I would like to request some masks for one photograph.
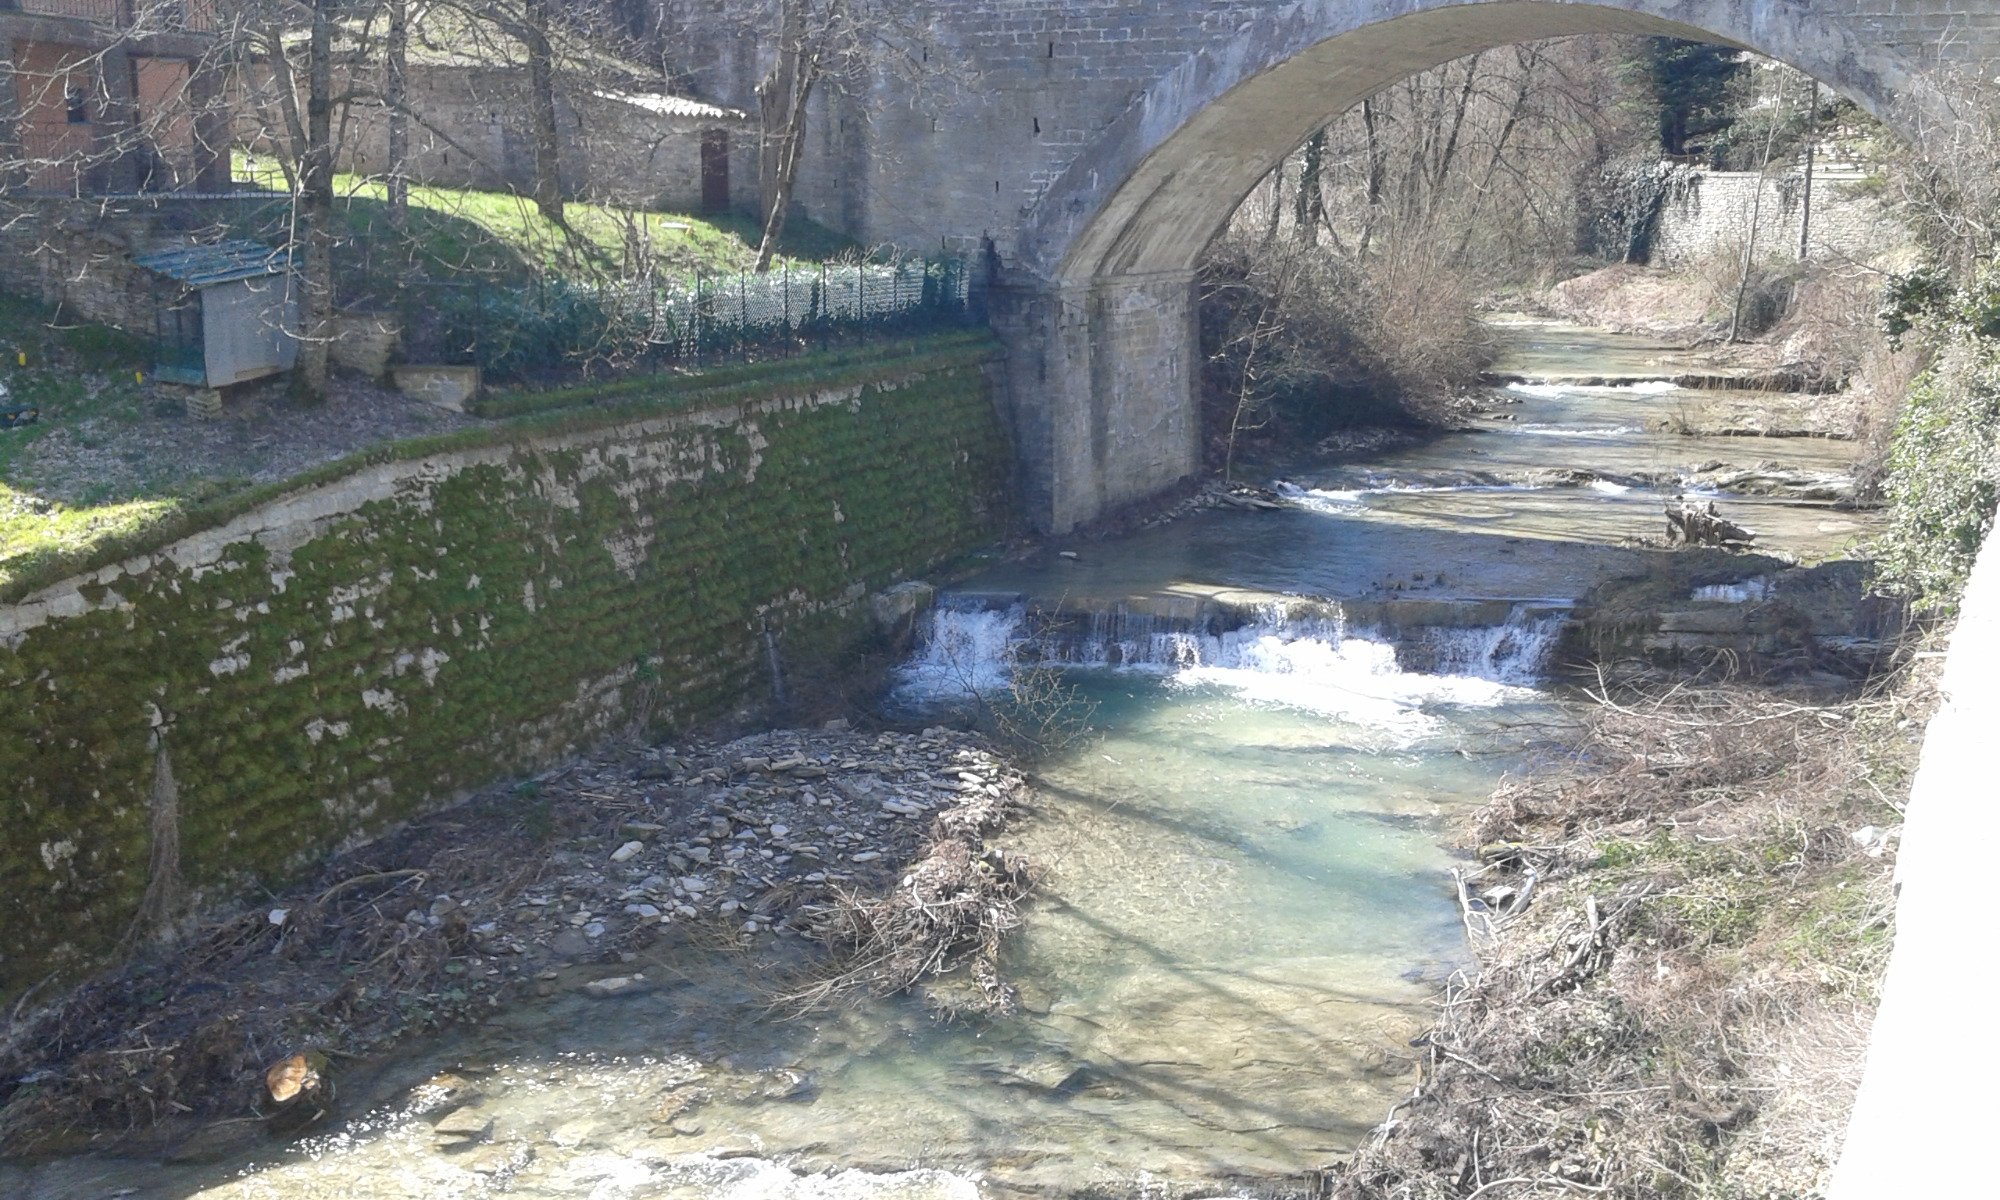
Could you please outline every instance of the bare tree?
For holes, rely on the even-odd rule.
[[[534,160],[532,191],[535,203],[542,216],[559,226],[567,224],[561,176],[561,134],[558,122],[556,55],[551,40],[552,25],[549,0],[514,0],[514,4],[497,3],[484,8],[484,13],[520,42],[526,54],[528,69],[527,101],[531,117]]]
[[[409,9],[408,0],[387,0],[388,26],[384,51],[383,107],[385,111],[387,148],[387,168],[386,189],[391,225],[400,232],[407,232],[409,200],[409,152],[408,69]]]
[[[928,101],[931,83],[942,73],[942,57],[933,65],[927,46],[928,0],[777,0],[768,27],[748,29],[748,35],[769,46],[771,66],[756,87],[761,140],[760,173],[763,213],[757,270],[770,270],[793,206],[815,98],[837,92],[850,99],[864,92],[869,78],[883,71],[899,75],[919,105]]]
[[[791,208],[805,139],[808,108],[815,88],[819,85],[847,14],[846,0],[781,0],[774,63],[757,88],[762,135],[760,181],[764,197],[764,219],[756,269],[769,270]]]
[[[1325,197],[1322,180],[1327,144],[1326,130],[1317,130],[1307,141],[1301,155],[1299,190],[1295,199],[1295,228],[1300,239],[1309,245],[1317,244],[1321,228],[1326,220]]]
[[[1213,452],[1227,476],[1242,437],[1270,421],[1277,400],[1292,423],[1330,427],[1358,405],[1375,405],[1367,419],[1451,420],[1488,354],[1474,311],[1474,299],[1497,282],[1515,281],[1572,257],[1579,214],[1579,182],[1615,148],[1648,132],[1606,106],[1618,93],[1619,46],[1602,38],[1522,45],[1471,56],[1399,82],[1321,128],[1251,198],[1228,234],[1211,247],[1202,272],[1206,388]],[[1283,193],[1287,177],[1298,180],[1295,194]]]
[[[1969,278],[2000,249],[2000,82],[1981,72],[1958,66],[1939,66],[1920,78],[1912,91],[1918,100],[1909,110],[1914,122],[1906,138],[1892,139],[1880,148],[1888,158],[1889,201],[1919,240],[1938,273],[1960,279]]]
[[[1292,167],[1310,195],[1295,196],[1283,216],[1304,240],[1322,237],[1335,252],[1366,260],[1387,241],[1436,240],[1444,242],[1447,262],[1506,278],[1571,256],[1579,213],[1579,180],[1618,148],[1644,140],[1646,132],[1619,99],[1626,89],[1617,71],[1626,51],[1617,39],[1577,38],[1515,46],[1468,57],[1408,78],[1338,115],[1294,156]],[[1271,221],[1259,191],[1247,216],[1253,222]],[[1317,236],[1301,227],[1313,219],[1322,226]]]
[[[303,0],[304,39],[296,38],[301,9],[282,0],[230,0],[222,8],[217,55],[233,67],[237,89],[254,113],[265,115],[256,144],[276,158],[292,196],[292,240],[298,251],[299,353],[291,384],[295,397],[309,402],[323,398],[327,386],[333,300],[333,246],[335,234],[336,113],[348,99],[335,93],[334,56],[345,6],[338,0]]]

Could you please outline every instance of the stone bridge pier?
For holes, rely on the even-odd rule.
[[[797,198],[810,214],[867,242],[984,256],[993,275],[992,310],[1009,347],[1011,407],[1031,519],[1046,531],[1064,531],[1171,485],[1197,468],[1196,342],[1190,283],[1197,258],[1252,188],[1317,128],[1398,79],[1475,52],[1524,41],[1584,34],[1672,36],[1735,45],[1790,63],[1907,131],[1937,104],[1939,70],[2000,59],[2000,0],[922,0],[922,26],[900,31],[932,68],[919,95],[908,76],[885,67],[822,93]],[[729,22],[695,22],[672,32],[703,91],[749,108],[764,62],[755,43],[723,31]]]
[[[988,291],[994,326],[1007,347],[1007,389],[1025,507],[1037,527],[1065,531],[1153,495],[1200,469],[1200,430],[1195,398],[1200,361],[1192,268],[1149,273],[1107,276],[1070,283],[1001,284]]]

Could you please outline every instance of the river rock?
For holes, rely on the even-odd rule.
[[[817,1100],[820,1091],[811,1073],[798,1071],[782,1071],[774,1074],[760,1089],[762,1098],[767,1100],[809,1104]]]
[[[646,977],[641,974],[628,974],[628,976],[613,976],[607,980],[590,980],[582,989],[586,995],[599,1000],[607,1000],[613,996],[621,996],[646,989]]]
[[[892,636],[906,629],[915,618],[932,607],[935,602],[935,587],[922,581],[910,581],[887,589],[869,598],[869,614],[879,630]]]
[[[482,1110],[467,1106],[452,1110],[433,1123],[434,1141],[443,1149],[467,1148],[490,1138],[494,1125],[494,1118]]]
[[[466,1171],[485,1176],[497,1176],[517,1171],[535,1159],[535,1151],[532,1147],[509,1144],[485,1144],[471,1152],[460,1164]]]
[[[1053,1092],[1069,1079],[1077,1068],[1073,1061],[1060,1055],[1048,1054],[1021,1061],[987,1065],[980,1068],[983,1075],[1005,1086],[1019,1087],[1040,1091]]]

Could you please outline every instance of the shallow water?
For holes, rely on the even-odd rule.
[[[1307,615],[1277,606],[1238,630],[1116,624],[1040,656],[1073,664],[1068,681],[1096,706],[1099,737],[1056,758],[1038,780],[1034,810],[1001,838],[1038,865],[1036,896],[1006,959],[1023,1011],[984,1024],[939,1025],[914,998],[878,1002],[833,1017],[779,1021],[767,1006],[788,951],[666,945],[621,970],[643,970],[656,990],[602,1001],[574,993],[584,971],[474,1029],[417,1047],[347,1095],[369,1114],[302,1143],[219,1165],[170,1167],[89,1158],[0,1172],[0,1194],[30,1197],[792,1197],[921,1200],[1028,1194],[1164,1195],[1302,1190],[1309,1172],[1348,1151],[1410,1086],[1415,1035],[1443,981],[1466,963],[1445,828],[1562,723],[1561,706],[1532,686],[1555,626],[1548,609],[1651,552],[1606,544],[1658,525],[1660,490],[1614,482],[1556,488],[1507,486],[1506,471],[1580,467],[1618,476],[1743,455],[1742,441],[1715,449],[1643,430],[1674,393],[1643,388],[1535,389],[1510,409],[1522,419],[1354,465],[1300,460],[1273,465],[1300,505],[1278,513],[1208,513],[1062,559],[1009,566],[973,583],[937,617],[936,637],[907,671],[895,703],[917,720],[962,699],[965,687],[1004,688],[1035,625],[1003,599],[1014,594],[1086,607],[1237,592],[1328,601]],[[1338,602],[1411,594],[1524,602],[1487,627],[1427,631],[1423,670],[1410,666],[1414,645],[1346,622]],[[1515,370],[1638,373],[1659,348],[1591,332],[1519,326]],[[1827,509],[1729,500],[1723,506],[1795,551],[1826,552],[1859,527]],[[433,1115],[470,1097],[491,1138],[442,1148]],[[1774,451],[1815,469],[1843,470],[1846,447],[1788,441]]]
[[[1489,597],[1529,599],[1576,598],[1604,579],[1634,572],[1659,553],[1624,543],[1663,535],[1662,503],[1677,492],[1711,495],[1685,478],[1716,463],[1790,470],[1838,481],[1849,477],[1859,450],[1855,443],[1818,438],[1686,437],[1659,428],[1676,410],[1719,395],[1638,380],[1621,386],[1516,385],[1499,393],[1519,401],[1496,410],[1513,421],[1476,421],[1473,428],[1356,461],[1332,461],[1303,454],[1255,464],[1296,507],[1276,512],[1212,511],[1083,550],[1077,562],[1048,557],[1000,567],[976,583],[987,592],[1079,606],[1198,598],[1231,591],[1346,599]],[[1503,325],[1500,371],[1541,377],[1642,375],[1687,369],[1672,351],[1644,339],[1536,321]],[[1876,517],[1823,504],[1734,494],[1716,497],[1721,512],[1758,533],[1758,549],[1812,560],[1837,555],[1877,530]]]
[[[913,1001],[884,1002],[833,1020],[764,1020],[769,963],[754,955],[685,947],[630,965],[666,985],[652,994],[604,1002],[570,995],[522,1008],[419,1054],[396,1074],[404,1083],[457,1072],[495,1122],[491,1143],[460,1154],[436,1149],[422,1092],[266,1166],[133,1171],[125,1164],[78,1164],[31,1195],[85,1196],[90,1173],[137,1196],[277,1197],[396,1196],[956,1196],[1103,1191],[1219,1190],[1242,1178],[1292,1182],[1351,1147],[1409,1087],[1410,1040],[1424,1025],[1428,999],[1465,958],[1437,818],[1481,797],[1529,737],[1509,727],[1541,716],[1532,691],[1488,680],[1409,676],[1361,641],[1338,676],[1303,674],[1326,699],[1268,692],[1282,676],[1242,667],[1089,673],[1080,678],[1105,735],[1054,765],[1040,785],[1035,813],[1004,837],[1040,867],[1032,918],[1008,951],[1025,1012],[980,1026],[939,1026]],[[710,1099],[677,1125],[670,1111],[693,1087]],[[1365,704],[1338,699],[1357,688],[1373,694]],[[1336,649],[1307,639],[1300,657]],[[854,1167],[893,1178],[841,1177]]]

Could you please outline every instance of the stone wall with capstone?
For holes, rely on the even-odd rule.
[[[1740,258],[1749,245],[1760,259],[1798,258],[1803,238],[1808,256],[1870,263],[1907,245],[1908,235],[1882,204],[1868,178],[1856,171],[1816,172],[1809,198],[1802,171],[1765,174],[1754,172],[1703,172],[1678,186],[1663,206],[1652,248],[1652,265],[1683,269],[1718,255]]]
[[[134,923],[164,813],[171,826],[180,880],[200,902],[283,879],[328,854],[510,774],[530,773],[620,730],[662,730],[728,714],[771,694],[773,655],[787,672],[834,671],[867,631],[869,595],[949,561],[1009,530],[1011,457],[990,399],[991,342],[960,337],[895,360],[758,377],[704,404],[699,396],[559,411],[380,456],[96,571],[45,584],[0,612],[0,998],[105,953]]]

